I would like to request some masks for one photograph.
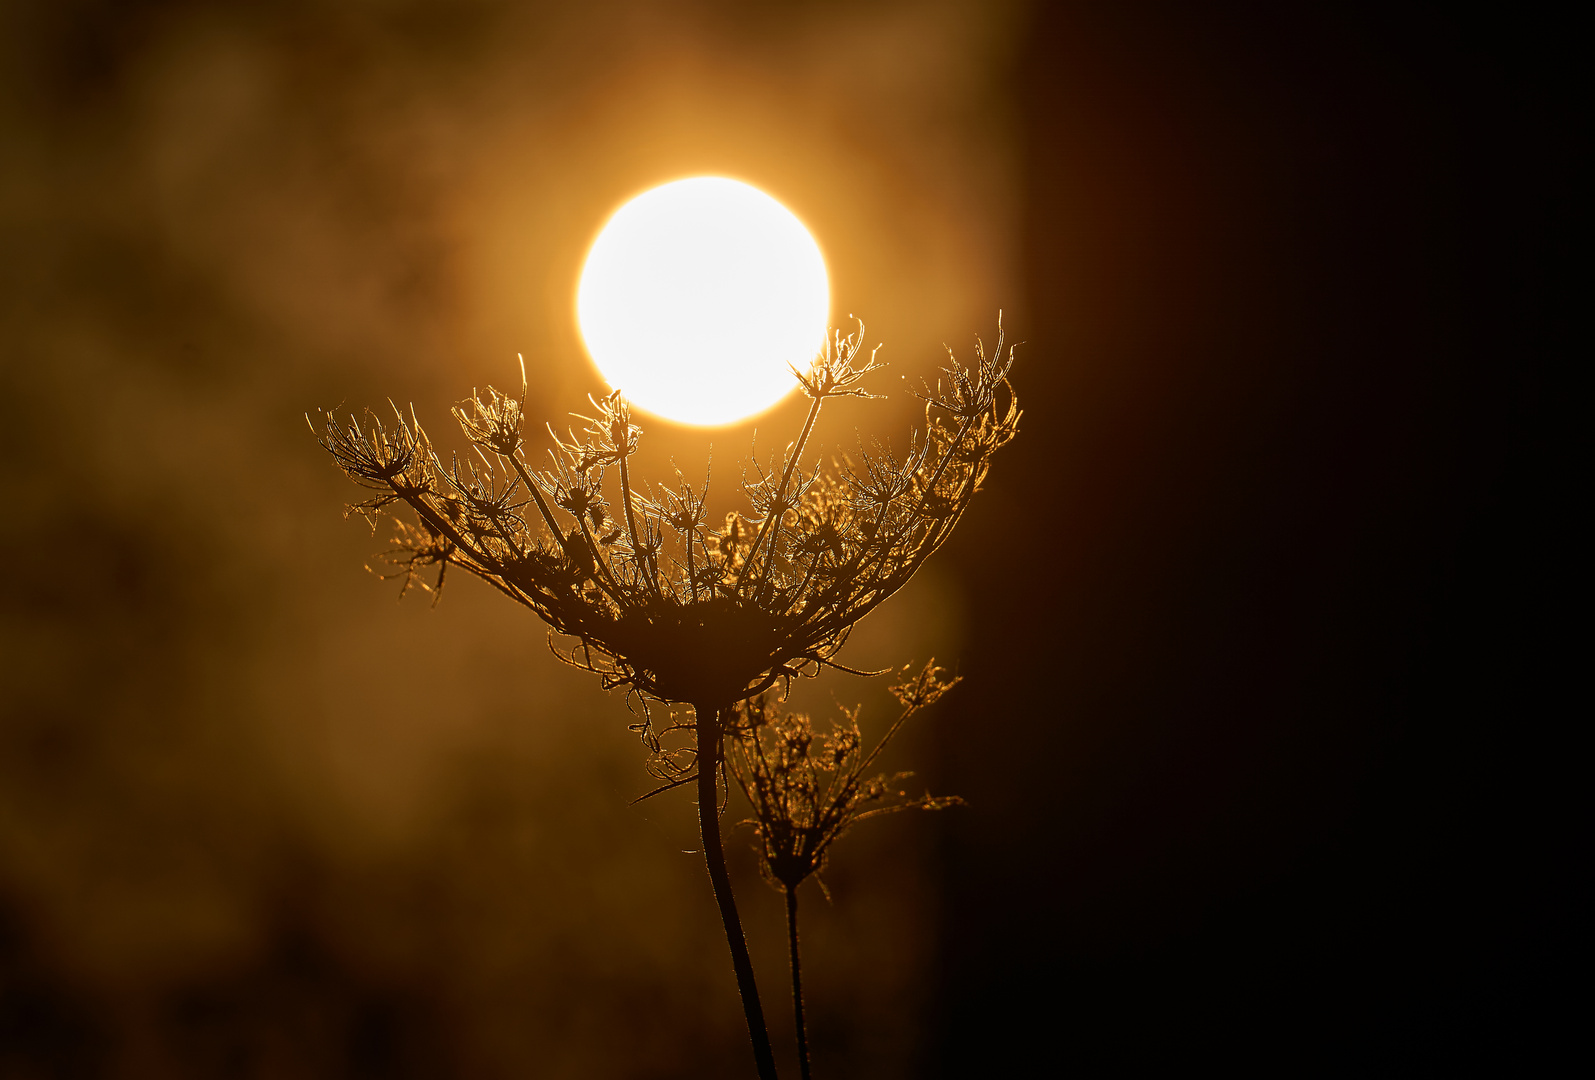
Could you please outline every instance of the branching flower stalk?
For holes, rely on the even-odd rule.
[[[414,520],[397,519],[384,575],[440,592],[449,566],[460,567],[535,613],[570,644],[555,654],[641,702],[640,733],[663,789],[696,785],[704,854],[727,935],[761,1078],[776,1075],[752,969],[725,866],[718,815],[726,736],[740,703],[827,667],[853,671],[834,659],[856,623],[904,585],[949,536],[986,475],[993,454],[1015,436],[1020,413],[1008,379],[1013,350],[1004,353],[1000,321],[995,350],[977,342],[976,361],[967,367],[951,356],[936,383],[919,389],[925,420],[901,459],[879,445],[830,468],[805,461],[819,412],[832,399],[872,397],[858,383],[879,366],[861,355],[862,333],[835,333],[806,371],[794,371],[810,405],[799,438],[766,468],[755,459],[742,484],[751,513],[730,513],[719,530],[705,523],[707,483],[696,489],[678,474],[673,488],[639,490],[628,467],[642,433],[620,391],[591,400],[591,413],[563,437],[550,426],[546,465],[536,467],[524,436],[525,369],[518,397],[489,388],[452,408],[473,452],[443,459],[415,415],[393,406],[391,421],[367,411],[363,420],[322,414],[317,439],[347,474],[373,495],[348,509],[371,520],[407,507]],[[655,730],[649,702],[681,703],[693,709],[694,723]],[[666,751],[660,737],[672,730],[691,731],[692,745]],[[421,579],[436,566],[435,583]]]
[[[830,732],[817,733],[808,715],[781,711],[770,693],[737,704],[727,766],[752,807],[754,816],[747,821],[757,834],[761,871],[768,882],[784,893],[795,1024],[802,1080],[810,1080],[810,1067],[804,1011],[798,929],[798,886],[823,869],[832,845],[856,823],[872,817],[910,809],[939,809],[963,802],[957,797],[910,796],[898,787],[911,773],[866,777],[878,756],[910,716],[937,700],[957,683],[932,661],[911,678],[891,688],[903,711],[867,756],[858,724],[859,709],[844,710],[845,725],[833,722]]]

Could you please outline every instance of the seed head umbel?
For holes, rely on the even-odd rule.
[[[317,438],[346,474],[374,494],[350,509],[373,519],[406,506],[413,516],[397,532],[384,562],[408,584],[436,566],[435,591],[449,565],[469,572],[535,613],[570,643],[557,650],[564,659],[648,700],[722,706],[754,698],[783,683],[833,665],[854,624],[904,586],[949,536],[987,474],[991,459],[1016,434],[1020,413],[1008,378],[1013,350],[1004,352],[1000,321],[994,350],[977,341],[975,363],[963,365],[951,354],[938,379],[915,390],[925,417],[900,457],[878,442],[836,461],[825,462],[809,448],[816,418],[829,400],[872,396],[860,383],[881,365],[861,355],[862,325],[852,334],[834,333],[798,381],[810,404],[801,434],[783,454],[745,467],[741,486],[748,506],[712,529],[703,514],[709,483],[641,490],[629,468],[643,433],[620,391],[596,398],[562,436],[550,425],[545,465],[535,469],[524,437],[525,368],[519,394],[510,396],[490,387],[453,406],[453,415],[472,448],[466,460],[442,460],[415,414],[390,406],[393,419],[322,416]]]

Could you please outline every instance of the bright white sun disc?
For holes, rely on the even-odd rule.
[[[606,381],[639,408],[688,425],[712,426],[733,423],[771,408],[797,386],[790,367],[804,370],[825,339],[829,304],[828,278],[819,248],[803,224],[775,199],[746,184],[725,178],[699,177],[662,185],[631,200],[610,219],[588,253],[577,294],[577,317],[586,346]]]

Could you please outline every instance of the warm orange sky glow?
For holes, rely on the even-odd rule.
[[[733,423],[771,408],[796,387],[790,366],[804,367],[822,343],[827,328],[829,293],[827,270],[816,242],[802,223],[775,199],[746,184],[725,178],[698,177],[661,185],[631,200],[608,221],[587,256],[578,291],[578,319],[586,347],[611,388],[619,388],[636,407],[684,424],[714,426]]]

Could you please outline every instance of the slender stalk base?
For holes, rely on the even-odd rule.
[[[810,1080],[810,1066],[804,1014],[797,918],[797,894],[795,886],[786,886],[785,890],[794,1014],[797,1043],[802,1080]]]
[[[695,705],[696,718],[699,819],[704,857],[727,937],[760,1080],[776,1080],[777,1072],[752,966],[729,878],[720,830],[717,777],[723,752],[717,709]]]

